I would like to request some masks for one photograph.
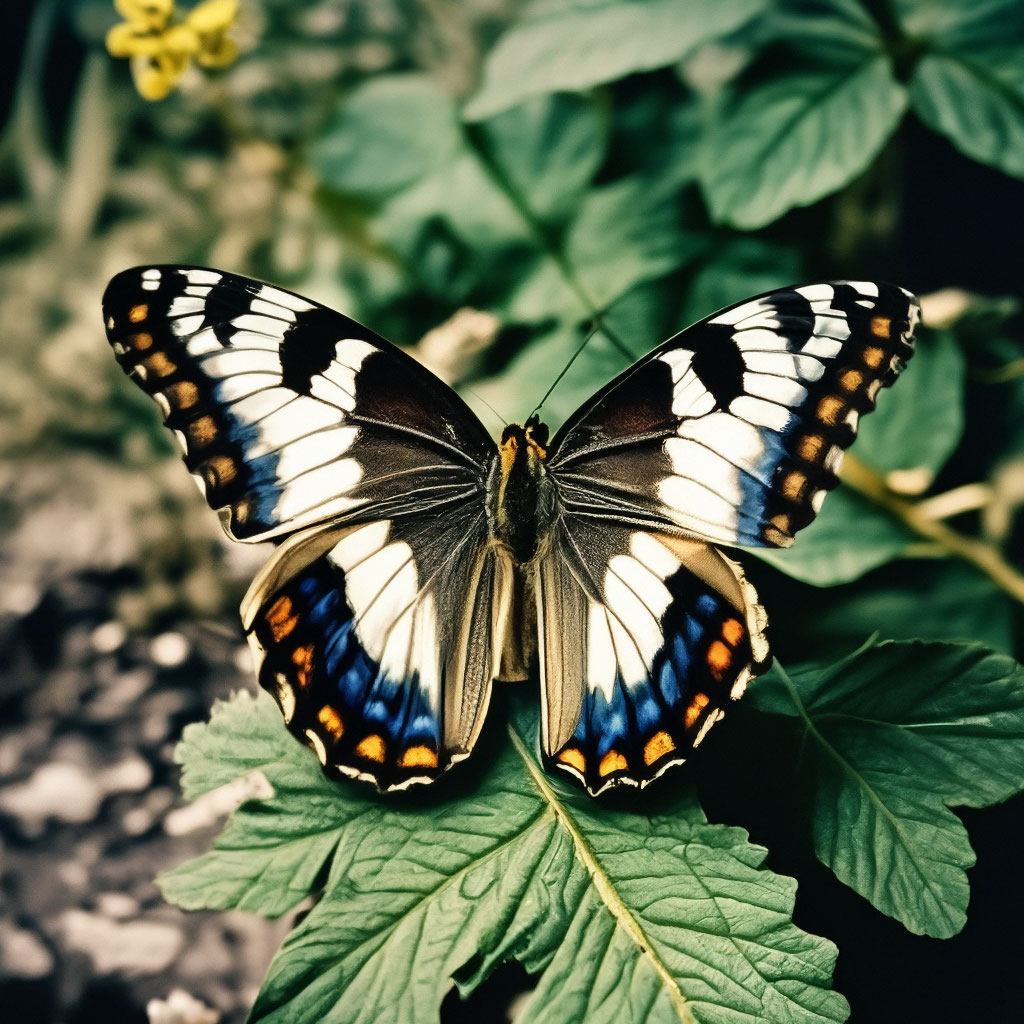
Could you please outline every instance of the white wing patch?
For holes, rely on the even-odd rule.
[[[710,319],[709,324],[732,326],[731,338],[743,362],[743,392],[721,409],[693,369],[694,352],[680,346],[657,357],[671,368],[673,387],[672,413],[682,418],[675,437],[667,438],[664,446],[674,473],[658,484],[658,494],[678,524],[714,541],[736,541],[746,481],[770,488],[779,453],[776,439],[795,425],[794,411],[807,401],[811,386],[823,376],[828,362],[836,358],[852,334],[847,314],[832,307],[836,292],[831,284],[817,284],[793,289],[809,302],[814,319],[809,338],[796,342],[769,298],[750,301]],[[831,444],[815,458],[833,473],[842,459],[842,448]],[[869,282],[848,282],[865,300],[879,295],[878,286]],[[816,512],[821,506],[826,490],[813,488],[805,498]],[[843,421],[855,430],[859,414],[852,407],[843,414]]]
[[[440,707],[440,665],[434,597],[421,589],[413,551],[405,541],[389,540],[391,522],[384,519],[348,532],[328,554],[328,559],[345,573],[347,601],[355,617],[355,632],[368,655],[380,664],[382,671],[392,680],[405,680],[418,673],[419,683],[434,712]]]

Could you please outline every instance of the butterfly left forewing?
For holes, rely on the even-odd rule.
[[[181,444],[186,461],[233,540],[276,540],[278,548],[247,594],[242,615],[263,686],[275,696],[293,733],[314,749],[327,770],[373,781],[384,790],[430,781],[471,752],[481,727],[504,648],[515,586],[509,557],[488,545],[484,496],[497,448],[459,396],[405,353],[344,315],[272,286],[221,271],[192,267],[139,267],[114,277],[103,299],[108,338],[124,370],[156,401]]]
[[[753,590],[737,566],[708,544],[670,535],[562,515],[536,570],[543,703],[542,740],[546,761],[553,770],[568,773],[594,794],[617,784],[645,786],[670,766],[684,761],[768,657],[763,613]]]
[[[108,338],[122,367],[159,406],[180,443],[186,464],[233,539],[258,542],[341,517],[357,519],[379,514],[384,505],[389,515],[433,507],[437,513],[480,492],[495,446],[480,423],[455,393],[400,349],[348,317],[276,287],[222,271],[181,265],[125,270],[110,282],[102,302]]]

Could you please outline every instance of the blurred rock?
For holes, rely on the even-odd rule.
[[[25,834],[31,836],[39,835],[50,818],[66,823],[85,823],[95,818],[105,794],[99,780],[87,772],[78,764],[66,762],[51,762],[38,768],[27,781],[0,788],[0,810],[15,817]]]
[[[95,901],[97,912],[109,918],[120,921],[128,920],[137,916],[141,909],[139,903],[131,896],[125,893],[113,892],[105,892],[98,894]]]
[[[146,1008],[149,1024],[217,1024],[221,1015],[181,989],[174,989],[166,1000],[154,999],[147,1003]]]
[[[152,770],[148,762],[139,755],[132,753],[116,764],[104,770],[100,775],[100,782],[106,794],[133,792],[139,792],[147,788],[152,780]]]
[[[150,644],[150,655],[155,663],[162,668],[177,668],[184,664],[190,655],[191,649],[188,641],[181,633],[173,632],[167,632],[155,637]]]
[[[0,922],[0,976],[33,979],[45,978],[51,974],[54,966],[54,956],[36,933],[27,929]]]
[[[83,714],[88,720],[96,722],[110,722],[122,717],[132,709],[143,695],[153,684],[153,674],[151,670],[143,667],[117,674],[88,701],[83,709]]]
[[[127,630],[123,624],[115,620],[111,620],[102,624],[94,629],[90,636],[91,645],[96,652],[103,654],[110,654],[122,647],[127,639]]]
[[[122,830],[126,835],[140,836],[151,830],[174,803],[174,793],[168,788],[161,788],[150,791],[146,794],[141,805],[136,806],[125,812],[121,819]]]
[[[144,920],[121,922],[114,921],[103,915],[78,909],[69,909],[60,916],[56,926],[65,944],[71,950],[83,953],[90,958],[98,975],[120,972],[130,975],[156,973],[168,967],[178,955],[184,943],[184,935],[180,928],[166,923]]]

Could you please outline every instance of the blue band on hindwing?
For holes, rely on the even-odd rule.
[[[345,765],[374,776],[383,786],[399,782],[406,776],[437,770],[437,765],[423,765],[427,750],[439,754],[441,721],[428,702],[415,671],[408,679],[391,679],[360,642],[352,612],[344,598],[342,574],[322,557],[281,588],[266,605],[255,625],[256,634],[266,653],[260,676],[261,685],[276,695],[280,689],[279,676],[284,675],[295,698],[296,707],[289,726],[301,738],[306,738],[306,730],[314,729],[326,745],[328,766]],[[331,709],[341,726],[332,732],[318,717],[324,707]],[[421,752],[417,764],[399,765],[402,755],[412,747]],[[274,607],[286,608],[289,616],[274,632]],[[336,720],[328,712],[324,715],[329,726]]]

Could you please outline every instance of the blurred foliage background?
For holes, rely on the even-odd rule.
[[[46,0],[7,7],[7,104],[0,158],[0,613],[14,618],[36,608],[54,582],[75,575],[103,581],[116,616],[132,630],[157,630],[184,617],[228,617],[264,553],[224,543],[149,403],[117,369],[102,334],[98,299],[112,274],[135,263],[191,262],[266,278],[346,312],[412,351],[465,395],[491,430],[530,411],[592,326],[598,330],[544,408],[552,427],[632,359],[717,307],[793,281],[849,277],[892,280],[923,296],[926,328],[910,372],[864,428],[857,471],[794,550],[753,564],[781,659],[836,655],[871,634],[977,639],[1018,657],[1024,496],[1024,328],[1019,240],[1024,232],[1024,6],[1015,0],[722,0],[688,3],[662,0],[242,0],[228,30],[239,55],[224,69],[189,64],[159,103],[141,97],[127,63],[108,54],[104,39],[123,15],[105,0]]]
[[[141,98],[125,65],[105,52],[104,36],[122,18],[106,0],[44,1],[11,13],[10,107],[0,151],[0,249],[3,574],[16,582],[73,570],[121,573],[121,616],[138,627],[185,608],[208,614],[228,608],[258,555],[226,551],[146,402],[120,377],[100,337],[97,300],[112,273],[139,262],[196,262],[268,278],[348,312],[422,357],[464,393],[491,429],[530,410],[593,322],[601,328],[545,407],[554,423],[631,359],[718,306],[795,280],[861,276],[894,280],[928,297],[925,317],[934,324],[915,369],[926,411],[905,394],[898,427],[873,447],[887,470],[918,469],[900,483],[915,494],[981,484],[960,499],[993,540],[1011,541],[1022,394],[1018,265],[1005,248],[1023,226],[1024,102],[1022,8],[1012,1],[723,0],[713,4],[549,0],[524,7],[509,0],[245,1],[228,29],[239,58],[222,71],[190,65],[161,103]],[[813,584],[846,583],[903,552],[910,537],[877,527],[843,566],[783,564]],[[820,548],[848,525],[837,514]]]

